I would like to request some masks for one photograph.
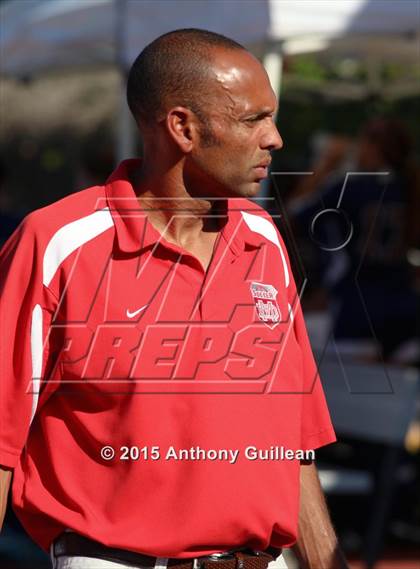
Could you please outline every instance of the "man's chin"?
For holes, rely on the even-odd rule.
[[[261,183],[262,179],[261,181],[258,181],[252,182],[248,184],[244,188],[242,193],[240,194],[244,197],[249,198],[253,198],[258,197],[261,192],[262,188]]]
[[[259,181],[247,182],[247,183],[239,185],[235,187],[230,186],[222,188],[219,192],[212,194],[214,198],[215,197],[222,198],[220,197],[231,198],[247,198],[251,199],[257,197],[261,192],[261,180]]]

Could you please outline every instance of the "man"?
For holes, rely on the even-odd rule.
[[[30,215],[7,243],[2,254],[2,309],[8,349],[2,353],[2,441],[0,463],[14,471],[13,506],[27,531],[46,550],[50,547],[55,567],[156,567],[264,568],[276,556],[278,567],[285,567],[280,550],[295,543],[303,568],[326,569],[345,568],[327,512],[313,463],[300,465],[299,454],[336,440],[310,350],[287,255],[276,227],[264,211],[246,198],[257,196],[260,183],[267,175],[271,152],[283,146],[273,121],[277,101],[261,64],[239,44],[214,33],[191,29],[168,33],[147,46],[133,65],[128,82],[128,102],[141,131],[144,144],[143,160],[124,161],[105,185],[87,189]],[[12,425],[19,408],[19,425]],[[4,470],[5,485],[11,476]]]

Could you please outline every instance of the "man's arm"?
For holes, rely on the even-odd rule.
[[[300,483],[300,506],[298,532],[298,539],[293,549],[299,561],[301,569],[349,569],[345,559],[339,547],[336,535],[330,519],[327,507],[316,469],[315,464],[301,464]]]
[[[9,490],[11,482],[12,475],[12,471],[4,468],[0,466],[0,531],[1,531],[3,524],[6,509]]]

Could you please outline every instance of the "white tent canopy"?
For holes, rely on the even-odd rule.
[[[10,0],[0,5],[0,73],[15,77],[32,77],[44,72],[104,64],[115,64],[120,69],[123,83],[125,71],[145,45],[161,34],[177,28],[196,27],[215,31],[236,39],[262,57],[274,88],[279,91],[280,85],[283,55],[328,50],[345,55],[361,55],[388,61],[395,57],[405,62],[420,60],[420,0],[176,0]],[[120,114],[118,152],[120,156],[130,153],[129,118],[123,102]]]
[[[144,46],[157,36],[170,30],[187,27],[199,27],[222,33],[261,52],[274,49],[283,53],[298,53],[328,48],[332,42],[342,41],[343,49],[354,51],[369,49],[384,57],[420,58],[420,0],[239,0],[177,0],[10,0],[0,6],[1,33],[0,38],[1,73],[16,76],[25,76],[56,68],[118,62],[128,66]]]

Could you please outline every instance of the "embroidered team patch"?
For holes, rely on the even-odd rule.
[[[267,284],[252,282],[250,286],[251,293],[253,297],[258,315],[261,321],[262,321],[272,329],[276,326],[281,319],[281,315],[279,307],[276,300],[276,297],[278,293],[274,286]]]

